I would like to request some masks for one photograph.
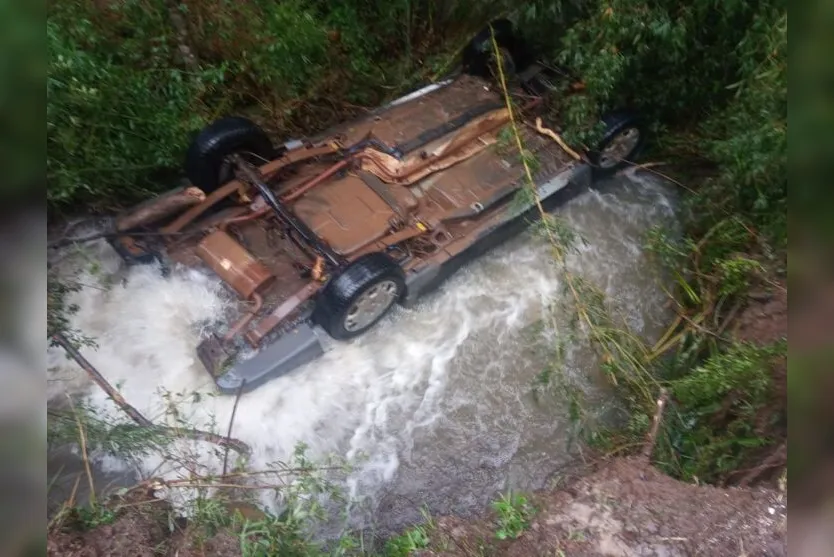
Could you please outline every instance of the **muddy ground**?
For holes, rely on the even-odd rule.
[[[496,520],[494,516],[471,523],[454,518],[442,518],[437,521],[437,535],[426,555],[449,556],[501,555],[511,557],[558,556],[678,556],[701,555],[714,557],[767,556],[787,555],[787,528],[786,495],[777,489],[723,489],[682,483],[661,473],[638,458],[622,458],[605,463],[593,474],[574,480],[568,487],[538,494],[530,499],[536,511],[529,528],[515,540],[495,541]]]
[[[559,556],[678,556],[701,555],[713,557],[768,556],[787,556],[787,524],[786,493],[778,488],[767,487],[726,489],[682,483],[661,473],[641,459],[635,457],[614,459],[604,463],[588,475],[564,481],[564,486],[532,495],[530,502],[535,510],[528,527],[517,539],[501,541],[496,538],[497,518],[494,512],[476,521],[444,516],[435,520],[426,530],[431,541],[428,548],[414,554],[426,557],[472,557],[498,555],[510,557]],[[184,557],[207,555],[223,557],[241,555],[238,539],[229,532],[208,537],[196,535],[185,523],[171,520],[169,509],[164,502],[135,496],[122,502],[116,521],[82,532],[69,530],[52,532],[49,538],[48,555],[56,557],[156,557],[161,555]]]
[[[174,556],[181,557],[214,556],[220,557],[241,555],[240,544],[233,532],[223,532],[211,535],[193,531],[184,520],[175,518],[171,508],[167,502],[153,497],[150,493],[140,490],[136,490],[123,497],[115,497],[107,504],[116,514],[116,519],[109,523],[86,529],[80,526],[78,517],[70,515],[49,533],[47,545],[47,555],[58,557],[150,557]]]

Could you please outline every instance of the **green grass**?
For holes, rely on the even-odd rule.
[[[491,505],[496,514],[496,524],[495,537],[500,540],[515,539],[519,537],[530,525],[530,520],[534,514],[534,510],[524,495],[509,492],[501,495],[499,499],[495,501]]]
[[[418,550],[427,548],[430,542],[428,531],[425,526],[416,526],[407,530],[403,533],[387,541],[384,547],[383,554],[384,557],[407,557]]]

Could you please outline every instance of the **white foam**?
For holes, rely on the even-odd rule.
[[[514,241],[457,274],[441,290],[413,309],[398,309],[366,335],[348,343],[337,343],[319,360],[288,375],[269,382],[241,398],[232,434],[253,446],[252,468],[264,468],[276,460],[288,460],[298,442],[306,442],[313,457],[335,453],[351,458],[364,457],[346,485],[353,496],[369,495],[396,480],[402,465],[433,449],[430,444],[415,445],[415,438],[428,439],[443,420],[475,407],[474,419],[486,429],[506,421],[503,408],[483,405],[499,392],[521,405],[531,373],[515,376],[504,369],[514,361],[521,369],[526,357],[518,331],[545,315],[545,304],[562,292],[557,272],[548,261],[548,248],[528,236]],[[178,411],[193,427],[225,430],[232,411],[233,396],[212,396],[214,385],[193,351],[206,325],[221,315],[229,298],[215,277],[177,268],[167,278],[151,266],[129,269],[122,281],[103,289],[108,274],[116,272],[115,254],[96,246],[104,275],[84,273],[79,281],[97,288],[85,288],[73,298],[81,309],[73,318],[74,326],[97,339],[98,350],[84,349],[84,354],[131,403],[155,421],[167,421],[165,392],[180,393]],[[632,195],[592,192],[572,204],[564,215],[590,242],[570,263],[597,281],[627,310],[640,305],[653,287],[632,279],[625,285],[623,276],[640,272],[640,240],[630,231],[618,236],[617,230],[641,229],[672,210],[665,193],[650,180]],[[102,412],[116,412],[112,404],[59,349],[49,351],[51,396],[63,391],[83,392],[88,401]],[[503,464],[518,450],[521,432],[511,434],[499,454],[485,459]],[[178,468],[158,469],[159,459],[148,458],[138,463],[140,473],[175,476],[184,472]],[[199,451],[198,460],[216,470],[218,460],[208,448],[183,443],[181,451]],[[495,355],[477,370],[467,366],[485,354]],[[103,465],[113,469],[125,464],[103,459]],[[495,379],[478,384],[478,374]],[[522,427],[523,415],[509,429]],[[460,381],[475,387],[455,388]]]

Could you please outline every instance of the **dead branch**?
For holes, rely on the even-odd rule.
[[[96,233],[81,237],[63,238],[47,244],[47,249],[54,249],[66,246],[72,244],[78,244],[85,243],[101,239],[112,238],[116,238],[128,236],[135,237],[160,237],[164,236],[169,237],[173,235],[184,235],[181,233],[145,232],[133,232],[127,233],[107,231]],[[52,261],[53,266],[58,261]],[[62,257],[57,260],[60,261]]]
[[[52,340],[64,349],[67,353],[90,377],[98,385],[102,388],[111,400],[137,424],[142,427],[153,429],[167,436],[174,438],[181,438],[196,441],[203,441],[234,450],[244,457],[251,455],[251,449],[247,443],[234,438],[196,429],[185,429],[156,425],[143,415],[134,407],[125,401],[121,394],[107,381],[63,334],[57,333],[52,336]]]
[[[741,308],[743,303],[739,299],[733,306],[728,313],[724,320],[720,325],[716,331],[716,335],[722,335],[723,333],[734,319]]]
[[[227,430],[226,440],[230,440],[237,409],[246,381],[243,380],[236,394],[236,396],[232,410]],[[227,472],[228,452],[229,447],[227,446],[224,452],[223,467],[222,472],[225,477]]]
[[[765,472],[773,468],[784,466],[787,462],[787,442],[784,441],[759,465],[752,469],[739,480],[738,485],[744,487],[749,485]]]
[[[643,447],[642,456],[646,461],[649,461],[653,452],[663,415],[668,399],[668,392],[665,388],[661,388],[659,396],[656,402],[656,411],[653,417],[652,424]]]
[[[96,503],[96,497],[95,486],[89,461],[86,437],[82,423],[71,397],[67,393],[67,398],[74,415],[78,430],[79,436],[80,447],[82,459],[86,474],[90,491],[89,499],[94,507]]]
[[[83,370],[89,375],[92,380],[102,388],[111,400],[131,418],[134,422],[143,427],[153,427],[154,425],[150,420],[145,417],[134,407],[125,401],[121,394],[112,386],[72,344],[62,333],[57,333],[52,336],[54,342],[62,347],[72,359],[76,361]]]
[[[574,159],[578,161],[582,160],[582,157],[575,151],[557,134],[552,130],[543,126],[541,117],[537,117],[535,123],[535,130],[540,133],[552,139],[569,155]]]
[[[206,195],[201,189],[194,187],[190,187],[180,190],[176,190],[159,196],[141,205],[134,210],[118,217],[116,221],[116,231],[123,232],[142,225],[149,224],[198,204],[206,199]]]

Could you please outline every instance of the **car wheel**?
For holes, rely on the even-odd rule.
[[[492,40],[493,32],[501,55],[505,75],[512,75],[524,69],[534,60],[524,40],[514,34],[512,23],[504,18],[492,22],[478,33],[472,39],[463,50],[462,59],[464,73],[490,79],[494,78],[497,71],[497,67]]]
[[[238,154],[259,166],[277,156],[271,142],[264,131],[250,120],[240,117],[227,117],[216,121],[206,127],[194,138],[186,154],[185,165],[186,174],[191,183],[209,194],[234,177],[233,169],[226,159],[229,155]]]
[[[314,322],[319,325],[332,337],[339,340],[346,340],[360,335],[375,325],[402,297],[405,291],[405,278],[401,267],[386,254],[378,252],[365,255],[350,264],[328,282],[318,296],[313,315]]]
[[[637,113],[626,110],[617,110],[602,116],[605,129],[603,137],[594,150],[588,154],[596,176],[601,177],[610,175],[623,168],[633,163],[645,145],[647,132],[644,123]]]

